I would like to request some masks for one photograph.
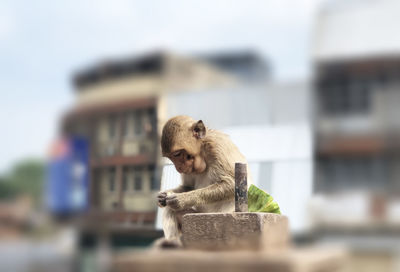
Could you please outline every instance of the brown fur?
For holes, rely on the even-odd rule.
[[[202,121],[196,121],[187,116],[178,116],[169,120],[165,125],[162,132],[161,142],[162,152],[163,156],[170,158],[182,177],[182,184],[177,188],[164,192],[160,192],[158,196],[159,206],[165,207],[163,219],[163,225],[165,236],[167,240],[179,240],[180,236],[180,219],[185,212],[234,212],[234,166],[235,162],[246,162],[244,157],[230,139],[227,135],[215,130],[211,130],[205,127]],[[251,185],[251,179],[249,175],[248,182]]]

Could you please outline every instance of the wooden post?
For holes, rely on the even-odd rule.
[[[247,187],[247,165],[242,163],[235,163],[235,212],[248,212],[248,206]]]

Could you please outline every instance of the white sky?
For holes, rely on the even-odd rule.
[[[0,122],[1,126],[0,147],[0,172],[4,171],[19,159],[31,156],[44,157],[50,141],[56,136],[57,121],[61,113],[73,102],[73,90],[70,84],[71,74],[78,69],[84,68],[107,58],[128,56],[155,49],[165,49],[182,54],[200,53],[225,50],[254,49],[268,59],[273,69],[273,77],[279,80],[288,80],[307,77],[310,71],[308,62],[312,23],[318,0],[261,0],[225,1],[219,0],[171,1],[165,0],[155,1],[101,0],[87,1],[1,0],[0,5]]]

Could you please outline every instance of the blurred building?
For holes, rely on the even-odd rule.
[[[370,1],[370,2],[331,7],[322,11],[319,17],[318,28],[315,39],[315,95],[316,109],[314,122],[315,136],[315,152],[318,165],[315,180],[315,192],[323,192],[362,191],[371,193],[371,216],[377,219],[386,215],[386,204],[380,200],[379,195],[394,196],[400,192],[400,144],[400,122],[396,116],[400,113],[398,105],[400,101],[400,41],[395,34],[400,21],[397,17],[392,16],[394,11],[400,7],[398,1],[384,1],[380,2]]]
[[[317,21],[314,43],[315,84],[314,143],[316,164],[314,182],[316,197],[312,206],[313,225],[320,230],[322,239],[348,243],[357,253],[370,251],[363,260],[371,267],[359,266],[356,271],[396,271],[392,258],[399,255],[399,239],[395,238],[400,232],[399,210],[400,182],[400,122],[397,116],[400,114],[400,40],[396,33],[400,22],[399,18],[400,3],[396,1],[341,1],[331,2],[321,9]],[[382,270],[373,268],[375,264],[381,264]],[[376,262],[367,262],[368,259]]]
[[[74,79],[77,96],[76,104],[64,120],[64,130],[67,135],[80,135],[89,139],[91,149],[90,160],[91,174],[90,181],[91,213],[126,227],[138,229],[153,228],[156,214],[155,194],[159,191],[161,175],[169,177],[163,187],[174,187],[181,181],[173,168],[160,168],[169,162],[160,158],[159,141],[162,126],[168,118],[181,114],[204,120],[209,127],[226,131],[248,159],[256,184],[273,195],[281,206],[284,213],[292,218],[292,230],[299,231],[306,227],[306,200],[312,193],[312,171],[310,111],[310,87],[307,81],[278,83],[270,81],[268,63],[253,52],[244,52],[213,54],[194,57],[186,57],[163,53],[150,54],[130,59],[109,61],[77,73]],[[302,187],[301,192],[295,190],[296,186]]]
[[[80,71],[74,76],[74,84],[76,88],[76,102],[74,108],[66,115],[63,125],[63,134],[70,136],[82,136],[90,142],[90,215],[96,215],[116,223],[121,223],[134,228],[153,228],[156,210],[155,194],[159,191],[160,168],[160,154],[159,145],[160,125],[165,119],[165,108],[163,97],[171,92],[178,92],[182,90],[194,90],[210,86],[222,86],[234,83],[234,78],[204,62],[165,53],[155,53],[123,60],[108,61],[94,67]]]

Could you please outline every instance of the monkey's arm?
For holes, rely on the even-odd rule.
[[[234,184],[233,180],[222,181],[212,184],[204,188],[194,190],[178,194],[174,194],[166,197],[166,204],[173,209],[178,210],[189,208],[194,206],[195,207],[227,199],[234,197]]]
[[[173,189],[167,191],[165,192],[180,193],[187,192],[193,190],[193,187],[182,184],[177,187]]]
[[[186,175],[182,175],[182,180],[181,184],[177,187],[173,189],[168,190],[165,192],[170,193],[168,192],[175,193],[181,193],[190,191],[194,189],[194,182],[193,178],[190,178],[190,177]]]

